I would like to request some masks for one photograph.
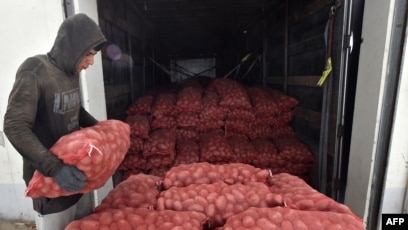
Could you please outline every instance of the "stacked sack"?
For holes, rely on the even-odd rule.
[[[203,163],[184,164],[173,167],[162,177],[143,174],[133,175],[121,182],[112,190],[106,196],[92,214],[72,222],[67,226],[65,230],[110,229],[198,229],[217,230],[242,229],[352,229],[361,230],[365,229],[362,219],[354,214],[348,207],[311,188],[303,179],[286,173],[275,174],[271,175],[270,170],[258,168],[247,164],[238,163],[220,164]]]
[[[189,84],[184,84],[176,90],[148,95],[139,98],[126,110],[128,124],[136,129],[132,131],[131,141],[136,147],[131,149],[120,167],[126,178],[130,175],[141,172],[162,176],[172,167],[184,163],[208,162],[217,164],[228,163],[246,163],[257,167],[271,169],[273,173],[285,172],[300,176],[305,178],[312,166],[314,158],[308,147],[298,139],[290,124],[294,114],[293,110],[298,104],[297,100],[277,90],[262,86],[254,86],[248,87],[230,79],[214,79],[205,87],[189,78]],[[137,127],[144,131],[137,131]],[[139,122],[144,124],[133,124]]]
[[[226,136],[241,135],[248,135],[251,131],[251,125],[255,120],[253,109],[246,89],[242,85],[235,81],[230,79],[216,79],[211,83],[207,89],[209,91],[213,91],[218,94],[220,99],[218,105],[219,106],[227,111],[224,121],[225,121],[225,132]]]
[[[126,155],[119,167],[120,170],[124,170],[126,171],[136,169],[140,169],[133,172],[131,174],[141,172],[146,169],[147,161],[142,154],[144,148],[144,144],[145,140],[149,138],[150,128],[150,123],[147,116],[135,114],[136,115],[132,115],[125,117],[127,118],[123,121],[130,126],[130,146]]]

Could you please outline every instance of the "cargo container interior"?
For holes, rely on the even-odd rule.
[[[99,23],[108,40],[108,44],[102,55],[107,114],[108,118],[123,119],[127,108],[135,99],[153,90],[167,90],[186,78],[194,78],[205,84],[209,78],[229,77],[247,85],[260,84],[281,90],[299,101],[291,124],[299,138],[309,146],[316,160],[310,175],[310,184],[318,190],[339,201],[343,201],[347,174],[358,60],[364,1],[352,1],[351,6],[347,1],[335,0],[306,0],[302,1],[280,0],[209,0],[205,1],[177,0],[98,0]],[[328,57],[332,58],[333,69],[321,87],[317,84],[325,69]],[[354,36],[354,45],[349,42],[351,36]]]

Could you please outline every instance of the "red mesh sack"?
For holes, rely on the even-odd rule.
[[[234,153],[234,158],[232,162],[240,163],[239,162],[248,164],[252,163],[252,162],[255,157],[257,153],[256,149],[254,147],[246,137],[238,136],[234,136],[228,137],[228,142],[235,154]]]
[[[192,184],[186,187],[173,187],[167,190],[162,191],[157,201],[157,210],[193,211],[206,214],[209,218],[212,227],[218,227],[223,225],[226,219],[251,207],[273,207],[283,205],[282,196],[278,194],[273,194],[265,184],[260,182],[249,182],[244,184],[238,183],[229,185],[220,181],[218,181],[211,184]]]
[[[248,138],[247,134],[240,133],[232,131],[225,132],[224,130],[225,134],[225,135],[227,138],[235,136],[238,136],[242,138]]]
[[[294,111],[292,110],[282,111],[276,118],[277,120],[277,127],[287,125],[290,123],[293,118],[294,114]]]
[[[178,139],[185,140],[193,140],[197,142],[200,140],[200,134],[196,129],[190,128],[178,128],[177,131],[178,135]]]
[[[258,87],[251,87],[247,89],[247,90],[252,106],[256,115],[259,116],[275,115],[279,113],[279,110],[277,105],[275,102],[274,98],[264,90]]]
[[[130,133],[131,137],[138,137],[145,138],[145,139],[149,137],[150,127],[150,123],[147,117],[142,115],[133,115],[125,118],[124,122],[130,125]]]
[[[226,108],[231,109],[251,109],[252,107],[246,90],[241,84],[236,81],[225,78],[217,79],[212,82],[209,87],[214,88],[220,97],[219,105]]]
[[[118,169],[122,170],[139,169],[143,170],[146,169],[146,160],[143,156],[142,153],[133,153],[131,154],[126,154],[125,158],[124,159],[119,166]]]
[[[177,99],[174,110],[174,113],[191,112],[195,112],[193,113],[199,112],[201,111],[202,103],[202,89],[194,87],[186,87],[182,89],[177,93]]]
[[[273,193],[281,194],[282,195],[287,207],[293,209],[309,211],[323,211],[327,212],[348,214],[352,216],[356,221],[361,221],[361,218],[355,215],[346,205],[339,203],[314,189],[310,186],[303,180],[296,176],[291,175],[287,173],[282,173],[271,176],[268,180],[268,183],[270,188]]]
[[[173,113],[176,102],[176,94],[170,93],[168,94],[161,94],[157,95],[152,105],[152,112],[153,116],[158,117],[160,117],[164,115],[172,115]]]
[[[200,161],[211,162],[228,162],[234,158],[234,154],[226,138],[222,133],[215,131],[210,131],[212,132],[202,133],[201,138],[199,143],[200,149]]]
[[[130,146],[128,152],[129,153],[138,153],[143,151],[144,141],[142,138],[136,137],[130,137]]]
[[[154,209],[157,200],[159,196],[159,191],[157,185],[160,178],[155,176],[143,174],[137,174],[129,177],[125,180],[121,182],[113,188],[101,202],[101,204],[96,207],[94,212],[100,212],[107,209],[112,208],[120,209],[125,207],[142,208]]]
[[[204,122],[214,120],[222,120],[224,119],[226,115],[228,110],[227,109],[220,106],[219,105],[219,97],[217,93],[212,91],[206,91],[203,96],[202,101],[202,110],[200,113],[199,118],[201,122]]]
[[[167,129],[176,128],[177,126],[177,124],[174,116],[172,115],[163,115],[159,117],[153,117],[152,121],[150,125],[151,126],[151,130],[163,129]]]
[[[225,121],[223,120],[208,120],[210,121],[201,122],[195,127],[199,132],[203,133],[212,131],[217,130],[219,130],[225,126]]]
[[[282,207],[260,208],[256,207],[252,207],[244,211],[228,218],[223,226],[218,230],[228,230],[259,229],[263,230],[276,229],[336,229],[359,230],[365,230],[364,222],[354,219],[352,215],[337,213],[317,211],[303,211]]]
[[[229,184],[255,182],[260,182],[265,183],[270,175],[268,170],[255,167],[251,165],[240,163],[218,164],[211,164],[207,162],[199,162],[201,163],[183,164],[172,167],[166,174],[162,184],[165,189],[173,187],[185,187],[192,184],[210,184],[219,181]]]
[[[197,126],[198,123],[199,125],[199,116],[197,113],[187,112],[184,112],[174,115],[178,127],[193,127]]]
[[[277,139],[289,137],[296,137],[296,134],[292,127],[288,125],[283,125],[285,126],[276,127],[272,129],[272,135],[270,137],[274,139]]]
[[[205,225],[207,224],[207,217],[203,213],[188,211],[181,211],[179,212],[171,210],[161,210],[163,211],[150,210],[143,208],[135,208],[128,207],[121,209],[107,209],[101,212],[91,214],[81,219],[71,222],[64,230],[118,230],[141,229],[180,229],[199,230],[206,229]]]
[[[269,140],[265,139],[255,139],[251,141],[252,145],[256,148],[257,154],[254,160],[253,159],[253,163],[256,167],[265,168],[270,168],[270,167],[283,165],[286,163],[285,162],[281,156],[279,155],[277,150],[273,143]]]
[[[148,157],[152,155],[173,155],[174,157],[175,151],[175,146],[177,138],[177,132],[173,129],[159,129],[154,131],[150,134],[150,138],[145,141],[144,144],[143,155],[144,157]]]
[[[288,173],[288,170],[284,167],[286,166],[272,166],[271,168],[270,166],[270,171],[271,171],[273,175],[283,173]],[[298,174],[297,176],[299,176]]]
[[[226,119],[225,122],[225,129],[226,133],[231,132],[247,135],[250,133],[252,128],[251,129],[252,123],[244,120],[236,119]]]
[[[150,95],[148,95],[139,98],[135,100],[133,104],[131,104],[127,110],[125,114],[129,116],[137,114],[142,115],[147,115],[151,114],[151,108],[154,97]]]
[[[298,101],[296,98],[286,95],[285,93],[278,90],[272,89],[267,87],[263,88],[273,97],[280,111],[286,111],[292,109],[297,106],[299,102]]]
[[[252,122],[256,120],[256,119],[255,115],[251,109],[230,109],[227,114],[226,119],[235,120],[241,120],[248,121]]]
[[[106,182],[114,173],[124,158],[128,150],[130,143],[130,128],[128,124],[118,120],[106,120],[100,122],[93,126],[76,131],[62,137],[51,147],[50,151],[63,161],[65,164],[74,165],[86,175],[88,183],[82,190],[76,193],[85,193],[102,187]],[[25,192],[26,196],[34,198],[45,197],[52,198],[74,194],[66,191],[59,187],[53,178],[43,176],[39,171],[35,171],[33,177],[30,181],[28,186]]]
[[[181,164],[186,164],[195,163],[199,162],[199,157],[200,151],[198,143],[192,140],[186,139],[180,139],[177,141],[176,150],[176,156],[174,164],[176,165]]]
[[[259,126],[265,125],[269,125],[273,127],[279,126],[279,121],[276,115],[274,116],[264,116],[256,117],[255,125],[261,125]]]
[[[288,160],[284,166],[282,166],[282,171],[288,173],[292,175],[301,176],[302,176],[309,173],[313,165],[312,163],[306,163],[288,162]]]
[[[170,166],[174,165],[175,154],[171,155],[152,155],[148,157],[147,158],[146,164],[146,168],[149,169],[161,167],[166,166]]]
[[[248,135],[248,136],[251,140],[254,139],[268,139],[272,137],[273,137],[274,129],[269,125],[252,125],[251,127],[251,131]]]
[[[170,166],[160,166],[162,167],[158,167],[150,169],[148,173],[149,173],[149,175],[157,176],[158,177],[163,178],[168,170],[172,167]]]
[[[278,150],[283,159],[284,159],[291,162],[302,163],[313,163],[314,159],[314,157],[310,151],[308,146],[297,139],[297,137],[288,137],[286,138],[282,138],[274,139],[273,142]]]
[[[142,173],[146,172],[145,171],[140,169],[129,169],[131,170],[126,170],[122,171],[122,176],[121,181],[123,181],[130,177],[130,176],[135,175]]]

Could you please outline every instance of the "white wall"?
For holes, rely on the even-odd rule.
[[[0,207],[0,219],[13,219],[32,220],[32,211],[31,199],[24,197],[25,186],[22,177],[22,162],[21,157],[13,148],[6,138],[3,132],[3,126],[4,114],[6,110],[8,95],[12,87],[18,66],[28,57],[40,53],[48,52],[50,50],[56,35],[59,25],[63,19],[60,1],[33,0],[30,1],[18,0],[13,1],[1,1],[0,6],[0,32],[1,36],[0,49],[0,62],[2,66],[0,73],[2,80],[0,86],[0,133],[0,148],[0,193],[2,197],[2,203]]]
[[[62,5],[62,1],[54,0],[13,0],[13,1],[0,1],[0,34],[2,35],[0,39],[0,63],[2,63],[2,67],[0,71],[1,80],[0,89],[0,194],[2,198],[0,208],[0,219],[33,220],[32,211],[31,199],[24,196],[25,185],[22,176],[22,162],[21,157],[15,150],[8,141],[3,132],[3,128],[4,114],[6,110],[8,95],[12,87],[14,80],[16,71],[19,66],[27,57],[48,52],[51,48],[60,25],[64,18]],[[85,106],[96,118],[101,120],[106,119],[106,113],[102,71],[102,62],[99,54],[95,59],[95,64],[85,73],[81,73],[85,77],[82,81],[83,97]],[[96,0],[76,1],[76,12],[85,12],[97,22],[97,15]],[[101,194],[96,201],[99,202],[111,187],[111,182],[108,182],[106,188],[102,190]]]

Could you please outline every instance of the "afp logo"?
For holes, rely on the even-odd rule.
[[[400,230],[404,229],[404,230],[408,229],[408,214],[382,214],[382,229],[385,230]]]

